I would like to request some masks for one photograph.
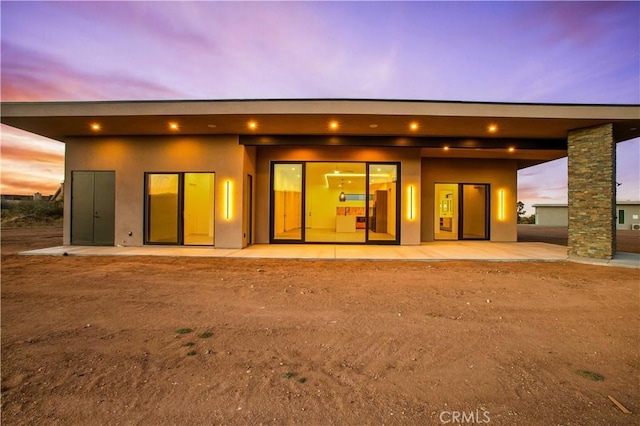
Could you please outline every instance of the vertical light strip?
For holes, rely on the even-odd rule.
[[[226,187],[226,192],[225,194],[226,198],[225,219],[228,220],[231,218],[231,204],[230,200],[231,196],[231,181],[227,179],[225,183]]]
[[[502,190],[499,190],[499,209],[498,216],[501,221],[505,219],[505,212],[504,193],[504,189],[500,189]]]
[[[411,222],[415,219],[414,194],[414,186],[409,184],[408,189],[408,218]]]

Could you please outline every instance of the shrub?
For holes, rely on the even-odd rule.
[[[61,201],[51,202],[44,200],[27,200],[23,201],[3,201],[1,205],[2,211],[1,221],[3,226],[22,226],[47,225],[60,222],[63,216],[63,204]]]

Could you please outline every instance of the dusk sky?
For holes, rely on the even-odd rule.
[[[640,2],[120,2],[1,2],[1,91],[2,101],[206,99],[336,98],[445,100],[466,101],[610,104],[640,104]],[[64,145],[2,125],[2,194],[53,193],[63,178]],[[519,200],[530,204],[567,202],[566,158],[519,171]],[[618,144],[618,200],[640,199],[640,139]]]

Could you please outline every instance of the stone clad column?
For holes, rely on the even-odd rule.
[[[615,253],[615,248],[616,164],[616,146],[613,136],[613,124],[608,124],[570,131],[568,137],[568,256],[600,259],[611,259]]]

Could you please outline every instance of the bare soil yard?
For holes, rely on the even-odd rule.
[[[463,420],[500,425],[628,425],[640,422],[640,353],[640,274],[639,270],[568,263],[339,261],[255,260],[220,258],[97,257],[17,256],[17,251],[61,244],[60,228],[2,230],[2,424],[309,424],[457,424]],[[611,395],[634,414],[625,414],[607,398]]]

